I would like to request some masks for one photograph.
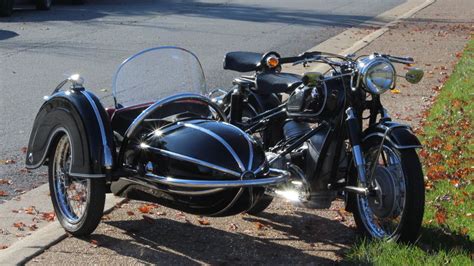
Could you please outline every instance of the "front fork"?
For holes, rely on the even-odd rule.
[[[346,123],[348,131],[349,140],[352,148],[352,152],[355,164],[357,171],[359,181],[363,188],[367,188],[367,178],[365,166],[365,161],[361,146],[361,131],[358,120],[356,116],[352,107],[348,107],[346,111],[347,118],[346,119]]]
[[[348,131],[349,138],[352,148],[352,152],[355,164],[357,171],[358,179],[361,186],[354,187],[350,186],[346,187],[347,191],[368,195],[369,191],[373,190],[372,183],[375,171],[377,165],[377,161],[382,152],[385,139],[390,131],[390,128],[383,126],[384,132],[381,143],[380,143],[375,157],[375,161],[372,163],[368,173],[367,174],[366,168],[366,164],[361,146],[361,132],[357,118],[352,107],[349,107],[346,111],[347,116],[346,120]],[[387,115],[386,110],[383,110],[382,115],[382,120],[390,120],[389,116]]]

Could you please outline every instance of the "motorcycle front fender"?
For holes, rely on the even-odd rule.
[[[412,130],[410,126],[404,124],[400,124],[395,122],[387,121],[372,126],[368,128],[364,131],[363,138],[363,143],[367,143],[368,141],[380,139],[381,140],[385,135],[385,131],[388,130],[385,140],[394,146],[395,148],[400,149],[420,148],[422,147],[421,143]]]
[[[56,143],[62,135],[67,134],[71,142],[72,150],[72,162],[70,173],[72,176],[88,178],[102,178],[106,177],[106,173],[112,171],[114,164],[114,151],[113,136],[109,119],[103,107],[97,97],[90,92],[85,90],[62,91],[50,96],[41,107],[35,119],[28,145],[26,163],[26,168],[31,169],[37,168],[47,163],[52,153]]]

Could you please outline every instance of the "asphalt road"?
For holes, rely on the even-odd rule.
[[[86,80],[85,85],[102,97],[111,92],[102,90],[109,88],[114,71],[120,62],[132,54],[145,48],[164,45],[174,45],[186,48],[197,54],[204,68],[209,87],[228,87],[236,73],[222,71],[222,58],[226,52],[235,50],[264,51],[275,50],[284,55],[292,55],[304,51],[352,26],[361,24],[375,16],[400,4],[404,0],[365,0],[361,1],[337,0],[252,1],[248,0],[223,1],[213,0],[201,1],[187,0],[92,0],[85,6],[56,5],[50,12],[35,11],[33,7],[22,7],[16,10],[12,18],[0,18],[0,160],[15,159],[16,165],[0,165],[0,178],[10,178],[26,187],[41,181],[45,177],[19,174],[24,155],[19,151],[27,144],[34,117],[43,101],[42,96],[50,94],[57,83],[71,74],[80,73]]]

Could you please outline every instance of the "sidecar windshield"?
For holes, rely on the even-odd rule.
[[[197,57],[191,52],[185,49],[177,47],[164,46],[162,47],[151,48],[140,52],[126,59],[119,67],[114,76],[112,88],[116,108],[131,106],[147,103],[154,102],[169,96],[181,93],[194,93],[205,95],[206,91],[206,83],[202,67]]]

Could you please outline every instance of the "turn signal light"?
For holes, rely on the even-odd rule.
[[[266,60],[266,63],[269,68],[276,68],[279,64],[279,59],[277,57],[273,56],[269,56]]]

